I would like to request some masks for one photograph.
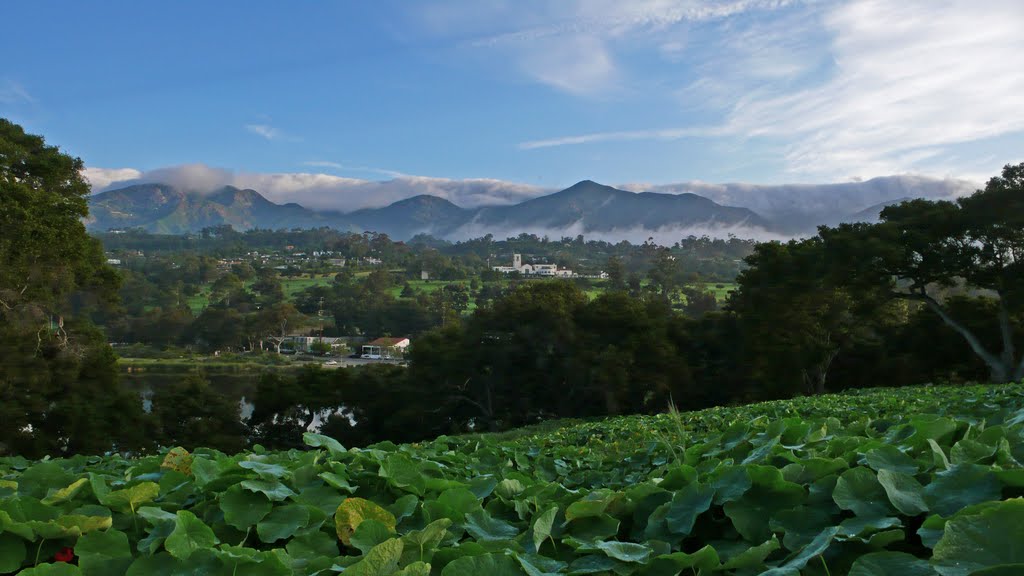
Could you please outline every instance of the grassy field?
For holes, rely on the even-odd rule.
[[[293,299],[298,293],[312,286],[328,286],[333,283],[334,274],[325,274],[312,277],[279,277],[287,300]],[[427,281],[419,280],[409,280],[408,284],[418,292],[430,294],[448,284],[457,284],[469,287],[470,280],[455,280],[451,281],[431,280]],[[188,298],[187,302],[194,314],[198,314],[210,304],[210,286],[206,285],[201,288],[199,293]],[[708,283],[701,286],[714,293],[720,303],[724,302],[730,292],[736,289],[736,283]],[[594,299],[606,291],[606,281],[600,280],[592,280],[593,285],[584,289],[589,298]],[[399,298],[404,287],[404,283],[397,283],[389,291],[395,298]],[[475,309],[476,301],[471,297],[469,311]],[[360,277],[368,275],[369,271],[361,271],[355,275]],[[501,281],[502,286],[507,285],[509,281]],[[250,286],[252,282],[246,282],[246,287]]]
[[[298,293],[310,287],[317,286],[328,286],[332,284],[334,276],[332,273],[325,275],[317,275],[312,278],[305,277],[297,278],[280,278],[283,290],[287,299],[291,299]]]
[[[400,446],[386,441],[364,450],[348,449],[327,436],[305,434],[306,451],[272,452],[260,448],[234,455],[201,448],[189,453],[179,448],[136,460],[118,456],[59,458],[36,462],[0,457],[0,572],[78,575],[176,573],[304,575],[323,574],[439,576],[569,574],[727,576],[953,576],[1021,574],[1020,545],[1024,531],[1024,385],[879,389],[685,413],[624,417],[585,422],[552,422],[509,433],[459,436]],[[69,549],[77,566],[58,566]]]

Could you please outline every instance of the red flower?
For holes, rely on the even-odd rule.
[[[59,562],[63,562],[67,563],[72,561],[74,557],[74,550],[69,547],[65,547],[56,553],[54,557],[55,561]]]

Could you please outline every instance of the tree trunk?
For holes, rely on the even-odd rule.
[[[981,340],[965,326],[950,316],[936,300],[923,292],[919,294],[902,295],[902,297],[925,302],[945,323],[959,333],[968,343],[976,355],[984,361],[989,368],[993,383],[1006,383],[1024,377],[1024,358],[1019,367],[1015,370],[1014,350],[1012,342],[1012,332],[1008,333],[1003,328],[1004,350],[1002,356],[997,356],[986,349]],[[1003,324],[1002,317],[999,323]],[[1008,326],[1008,316],[1006,320]]]

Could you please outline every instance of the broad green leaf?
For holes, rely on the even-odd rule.
[[[11,518],[10,514],[6,511],[0,510],[0,533],[6,532],[17,535],[26,540],[33,540],[35,536],[30,526],[23,522],[18,522]]]
[[[452,524],[451,520],[443,518],[429,524],[421,530],[411,532],[403,536],[404,549],[401,563],[405,565],[413,562],[430,562],[435,552],[447,534],[447,530]]]
[[[635,571],[636,566],[618,561],[605,555],[587,555],[576,559],[572,561],[568,568],[568,574],[571,576],[590,574],[611,574],[618,570],[628,574]]]
[[[112,526],[112,517],[108,516],[88,516],[73,514],[68,514],[58,518],[55,522],[62,527],[68,529],[77,534],[87,534],[99,530],[106,530]]]
[[[627,542],[609,541],[605,542],[597,542],[593,545],[610,557],[624,562],[635,563],[644,563],[650,558],[653,552],[652,548],[645,545]]]
[[[211,548],[218,542],[212,530],[192,513],[182,510],[177,512],[175,528],[165,541],[165,548],[171,555],[180,560],[188,560],[191,555],[198,550]]]
[[[286,550],[291,557],[295,559],[303,559],[310,560],[321,557],[332,558],[339,554],[337,538],[329,535],[321,531],[318,531],[291,539],[286,546]]]
[[[193,457],[191,464],[191,470],[195,478],[197,486],[202,487],[217,479],[221,472],[221,468],[214,462],[202,457]]]
[[[466,514],[481,508],[480,499],[470,490],[463,488],[456,488],[443,491],[436,500],[428,500],[423,503],[423,510],[427,520],[436,520],[442,518],[447,518],[457,523],[462,523]]]
[[[933,439],[928,439],[927,442],[933,454],[933,461],[936,468],[941,467],[942,470],[949,469],[951,465],[949,460],[941,446]]]
[[[789,559],[780,567],[762,573],[762,576],[780,576],[788,574],[797,574],[813,559],[823,554],[829,547],[840,529],[838,526],[827,529],[821,533],[811,542],[797,554]]]
[[[1024,512],[1024,499],[1018,498],[986,507],[977,513],[960,514],[946,522],[944,534],[934,548],[933,561],[937,571],[944,576],[967,576],[981,569],[1008,564],[1024,563]]]
[[[792,551],[801,549],[810,543],[824,530],[834,525],[837,519],[829,510],[818,507],[801,506],[794,508],[777,512],[772,518],[770,524],[772,531],[784,533],[783,542],[786,548]]]
[[[529,576],[549,576],[562,573],[567,566],[565,562],[536,554],[526,554],[514,553],[513,555],[518,562],[523,571]]]
[[[390,454],[380,464],[379,476],[387,479],[390,485],[400,490],[422,496],[425,490],[424,478],[420,470],[413,461],[403,454]]]
[[[753,465],[747,467],[746,471],[750,476],[752,486],[742,497],[725,503],[724,510],[738,532],[749,542],[762,542],[771,538],[770,519],[777,511],[789,509],[803,504],[806,499],[806,490],[801,486],[784,480],[780,470],[774,467]]]
[[[988,467],[971,464],[966,464],[952,467],[936,474],[930,483],[925,488],[923,497],[931,510],[947,518],[967,506],[983,502],[1001,499],[1001,484]]]
[[[34,464],[22,472],[17,478],[18,490],[20,494],[42,499],[49,493],[56,491],[67,486],[77,479],[55,461],[45,461]]]
[[[927,561],[903,552],[877,552],[860,557],[851,568],[848,576],[937,576],[937,573]]]
[[[950,460],[953,465],[957,465],[973,463],[978,463],[990,459],[996,452],[998,446],[992,445],[988,445],[974,440],[966,439],[961,439],[950,449]]]
[[[350,539],[350,545],[358,549],[365,554],[375,546],[390,539],[394,536],[394,531],[389,528],[379,521],[371,519],[367,519],[360,523],[353,533]]]
[[[878,472],[877,478],[888,496],[889,500],[898,511],[907,516],[915,516],[930,511],[924,500],[924,489],[914,477],[904,473],[887,469],[884,469]]]
[[[480,509],[466,515],[465,528],[477,541],[493,541],[508,540],[513,538],[519,534],[519,530],[513,525],[500,519],[493,518],[486,510]]]
[[[371,519],[379,521],[390,530],[394,530],[396,523],[395,517],[388,511],[373,502],[360,498],[348,498],[340,504],[335,514],[336,531],[339,538],[345,545],[349,545],[351,536],[355,530],[364,520]]]
[[[342,444],[336,440],[328,436],[307,432],[303,434],[303,442],[308,446],[316,448],[324,448],[328,450],[332,457],[337,457],[346,452],[346,450]]]
[[[237,486],[233,486],[221,495],[219,505],[224,514],[224,519],[227,524],[244,531],[255,525],[271,511],[273,504],[263,493],[244,490]]]
[[[124,511],[130,511],[134,513],[140,505],[153,501],[160,494],[160,487],[156,482],[143,482],[122,490],[111,491],[105,498],[101,498],[101,503],[109,507]]]
[[[309,509],[304,506],[296,504],[274,507],[268,515],[257,523],[257,533],[261,541],[267,543],[272,543],[285,538],[289,538],[309,523],[310,517]]]
[[[839,536],[849,539],[859,539],[865,542],[865,539],[878,532],[901,526],[902,524],[898,518],[892,517],[879,518],[877,517],[872,518],[854,517],[844,519],[840,524]]]
[[[86,478],[80,478],[66,487],[55,491],[42,499],[43,504],[52,505],[62,503],[71,500],[90,481]]]
[[[866,464],[877,472],[884,470],[903,473],[912,475],[918,473],[919,467],[916,461],[898,448],[890,445],[886,445],[870,450],[865,455]]]
[[[646,576],[674,576],[678,574],[704,574],[720,568],[720,560],[717,552],[712,546],[708,545],[691,554],[680,552],[655,557],[640,573]]]
[[[1014,564],[1006,564],[983,569],[973,572],[970,576],[1019,576],[1024,573],[1024,563],[1018,563]]]
[[[396,517],[396,521],[400,522],[405,518],[411,516],[415,511],[420,502],[418,497],[412,494],[407,494],[396,499],[394,503],[386,507],[388,511],[392,513]]]
[[[547,539],[551,537],[551,532],[558,510],[558,506],[554,506],[549,508],[537,516],[533,523],[533,537],[534,549],[539,553],[543,542]]]
[[[591,492],[582,498],[574,502],[568,506],[565,512],[566,521],[571,521],[575,519],[595,516],[599,516],[617,499],[621,497],[621,494],[605,489],[602,489]]]
[[[506,500],[511,500],[525,489],[525,487],[522,482],[516,479],[504,479],[497,484],[494,490],[495,495]]]
[[[0,533],[0,573],[15,573],[22,565],[27,556],[27,550],[25,544],[25,540],[13,534],[9,534]]]
[[[912,425],[918,432],[917,437],[931,440],[937,443],[946,442],[951,439],[957,429],[957,423],[949,418],[931,415],[925,415],[913,419]]]
[[[18,573],[19,576],[83,576],[83,573],[79,567],[68,563],[43,563],[31,568],[26,569]]]
[[[175,514],[156,507],[148,507],[144,506],[139,508],[136,513],[139,517],[143,518],[151,524],[155,525],[161,522],[168,521],[173,522],[177,519]]]
[[[350,494],[355,493],[357,488],[350,485],[348,478],[332,472],[324,472],[319,474],[319,477],[325,481],[329,485],[339,490],[342,490]]]
[[[429,563],[419,562],[415,562],[406,566],[402,569],[394,573],[394,576],[430,576],[431,572],[431,566]]]
[[[517,561],[511,557],[503,554],[492,553],[475,556],[467,556],[458,558],[447,564],[441,572],[441,576],[526,576],[524,572]]]
[[[670,504],[665,518],[668,528],[675,534],[681,536],[688,536],[692,530],[697,517],[710,509],[715,491],[713,487],[693,483],[676,492]]]
[[[577,539],[584,541],[591,541],[604,540],[615,537],[618,534],[621,524],[619,520],[607,514],[602,514],[601,516],[584,518],[576,520],[567,526],[567,532]]]
[[[272,480],[284,478],[290,475],[290,472],[282,466],[258,461],[251,461],[247,460],[238,462],[238,465],[242,468],[256,473],[262,478],[266,480]]]
[[[859,517],[883,517],[891,515],[893,511],[888,504],[888,498],[884,489],[879,482],[874,473],[865,468],[853,468],[840,475],[833,494],[833,499],[841,508],[852,511]]]
[[[132,562],[132,556],[127,534],[116,530],[109,530],[105,532],[92,532],[81,537],[74,546],[75,553],[79,558],[79,565],[84,575],[111,576],[124,574]]]
[[[44,539],[75,538],[92,531],[110,528],[112,524],[112,518],[108,516],[93,517],[77,515],[66,515],[46,522],[36,521],[29,521],[24,524],[30,528],[36,537]]]
[[[371,549],[363,559],[349,567],[343,572],[347,576],[390,576],[395,573],[403,550],[402,540],[395,538],[379,544]]]
[[[714,503],[719,505],[739,499],[752,487],[752,482],[749,474],[746,468],[738,466],[725,466],[716,470],[716,477],[712,484],[715,489]]]
[[[761,569],[764,565],[766,558],[781,547],[777,537],[773,535],[771,539],[757,546],[752,547],[730,558],[720,566],[723,570]]]
[[[246,480],[239,483],[241,487],[252,492],[258,492],[263,494],[272,501],[282,501],[290,497],[295,495],[295,492],[277,480],[269,480],[262,479],[258,480]]]

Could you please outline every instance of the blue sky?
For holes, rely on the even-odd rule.
[[[8,57],[0,68],[0,113],[84,159],[97,188],[154,174],[189,181],[232,181],[277,190],[280,199],[297,190],[323,191],[369,180],[487,179],[521,184],[500,193],[507,199],[589,178],[610,184],[690,182],[836,182],[907,173],[980,180],[997,173],[1003,164],[1024,161],[1024,65],[1024,3],[1019,0],[851,0],[847,1],[725,0],[717,1],[619,0],[376,2],[75,2],[40,0],[7,4],[0,48]]]

